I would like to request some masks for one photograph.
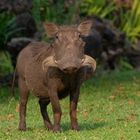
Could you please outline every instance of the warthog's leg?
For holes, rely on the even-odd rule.
[[[76,130],[79,131],[79,128],[77,118],[77,105],[79,97],[80,90],[79,89],[76,91],[72,91],[70,94],[70,114],[71,124],[71,128],[72,130]]]
[[[61,116],[62,113],[59,101],[59,99],[57,94],[58,93],[53,90],[51,90],[47,93],[49,93],[50,100],[51,102],[54,115],[54,122],[53,131],[56,132],[60,132],[61,130],[60,124]]]
[[[47,130],[51,130],[52,129],[52,125],[47,112],[47,110],[46,112],[47,106],[50,102],[50,100],[42,99],[39,100],[40,109],[44,122],[45,127],[49,129]]]
[[[25,81],[20,78],[18,80],[20,95],[20,100],[19,115],[20,119],[19,126],[19,130],[24,131],[26,130],[26,118],[25,120],[26,114],[26,106],[28,99],[29,92],[28,91]]]

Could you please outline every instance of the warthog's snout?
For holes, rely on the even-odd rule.
[[[76,66],[76,64],[75,64],[63,67],[62,70],[64,73],[70,73],[68,74],[77,72],[80,67],[81,67],[85,60],[85,58],[84,58],[80,60],[79,61]]]
[[[85,59],[86,58],[82,59],[78,59],[74,61],[71,59],[71,62],[70,60],[66,61],[56,61],[55,59],[55,62],[59,69],[65,73],[70,74],[77,72],[78,70],[82,65]]]
[[[70,74],[75,72],[79,69],[77,67],[73,66],[69,67],[67,67],[62,69],[63,72],[65,73],[69,73]]]

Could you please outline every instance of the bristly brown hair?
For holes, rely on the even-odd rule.
[[[38,62],[42,62],[45,58],[49,56],[51,51],[52,51],[53,47],[48,44],[44,42],[39,43],[41,42],[33,42],[29,45],[34,46],[30,49],[32,50],[32,55],[35,61]]]

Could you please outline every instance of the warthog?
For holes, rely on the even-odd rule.
[[[20,95],[20,106],[19,111],[20,117],[19,126],[19,130],[26,130],[26,123],[25,119],[26,113],[26,106],[28,98],[29,92],[30,91],[39,98],[39,103],[41,112],[44,122],[46,128],[55,132],[62,130],[60,126],[61,113],[61,109],[60,104],[58,100],[70,95],[70,111],[71,125],[71,129],[75,130],[79,130],[76,113],[77,104],[80,91],[80,87],[81,83],[93,75],[96,67],[96,61],[89,56],[84,54],[84,41],[82,40],[82,36],[86,36],[88,34],[91,27],[91,21],[83,21],[78,27],[74,26],[59,26],[52,23],[48,23],[44,24],[45,29],[47,33],[50,37],[54,38],[54,42],[52,44],[48,44],[43,42],[35,42],[30,44],[25,48],[21,52],[18,57],[17,64],[18,80]],[[54,116],[54,124],[52,124],[47,113],[46,108],[49,103],[51,103]]]

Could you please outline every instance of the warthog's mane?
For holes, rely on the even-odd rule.
[[[32,42],[30,45],[32,46],[31,51],[32,49],[32,55],[35,61],[38,62],[38,63],[43,61],[46,57],[50,56],[53,48],[48,44],[45,42]]]

